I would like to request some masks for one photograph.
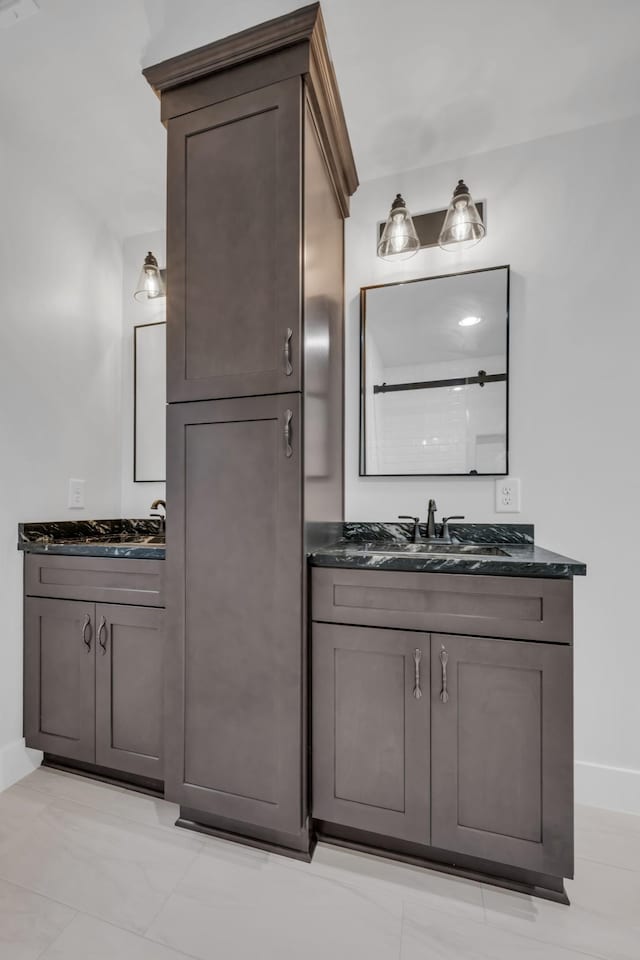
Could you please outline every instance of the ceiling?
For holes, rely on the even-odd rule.
[[[383,0],[323,0],[323,10],[361,181],[638,113],[640,109],[640,2],[636,0]],[[0,144],[9,137],[44,157],[51,179],[74,191],[120,237],[160,228],[164,219],[164,135],[157,101],[140,74],[141,67],[219,38],[302,5],[283,0],[40,0],[40,13],[0,32]]]

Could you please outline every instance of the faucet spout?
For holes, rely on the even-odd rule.
[[[426,538],[429,539],[436,539],[435,515],[437,508],[436,503],[434,499],[430,499],[428,503],[428,512]]]
[[[165,532],[166,522],[166,501],[162,499],[155,499],[151,505],[151,516],[160,519],[160,528],[163,533]]]

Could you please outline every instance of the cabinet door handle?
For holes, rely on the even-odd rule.
[[[107,653],[106,638],[103,639],[103,636],[106,629],[106,617],[102,616],[100,624],[98,628],[97,635],[97,639],[100,646],[102,650],[103,655]]]
[[[284,351],[285,373],[286,376],[291,376],[293,372],[293,368],[291,360],[292,359],[291,352],[291,344],[293,335],[293,331],[291,328],[287,328],[284,345]]]
[[[89,614],[86,614],[84,620],[82,627],[82,640],[88,651],[92,650],[91,649],[91,634],[90,632],[91,618]]]
[[[292,458],[293,450],[291,442],[291,423],[293,418],[293,414],[292,410],[288,409],[285,412],[284,438],[285,446],[285,454],[287,458]]]
[[[440,696],[441,701],[446,704],[449,700],[449,696],[447,682],[447,668],[449,657],[444,645],[442,645],[440,656],[442,679],[442,686]]]
[[[415,679],[415,683],[413,691],[413,695],[415,699],[420,699],[422,696],[420,669],[420,665],[422,657],[422,651],[417,647],[414,652]]]

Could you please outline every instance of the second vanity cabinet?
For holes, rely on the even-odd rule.
[[[58,759],[95,765],[111,771],[155,781],[163,780],[163,727],[164,611],[160,606],[162,599],[163,561],[39,555],[26,556],[25,641],[25,737],[27,745]],[[131,602],[103,602],[112,598]]]
[[[573,872],[573,809],[571,581],[317,568],[313,570],[312,681],[313,814],[320,836],[453,864],[463,862],[467,869],[499,873],[506,868],[542,888]]]

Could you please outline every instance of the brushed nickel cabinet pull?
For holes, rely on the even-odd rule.
[[[420,670],[420,666],[422,655],[420,648],[416,648],[414,652],[415,678],[415,683],[413,693],[414,699],[420,699],[422,696]]]
[[[105,655],[107,651],[106,644],[106,639],[107,638],[103,639],[103,635],[106,628],[106,617],[102,616],[100,624],[97,633],[98,642],[102,650],[103,655]]]
[[[91,618],[89,614],[86,614],[84,620],[82,627],[82,640],[88,651],[92,650],[91,649],[91,635],[87,631],[89,630],[91,623]]]
[[[292,410],[288,409],[285,412],[284,440],[285,442],[285,454],[287,458],[292,458],[293,450],[291,442],[291,424],[293,416]]]
[[[284,346],[284,350],[285,372],[286,376],[292,376],[293,368],[291,360],[291,343],[293,335],[293,331],[291,328],[287,328]]]
[[[449,700],[449,696],[447,684],[447,668],[449,657],[443,644],[440,655],[442,675],[442,686],[440,696],[441,701],[446,704]]]

